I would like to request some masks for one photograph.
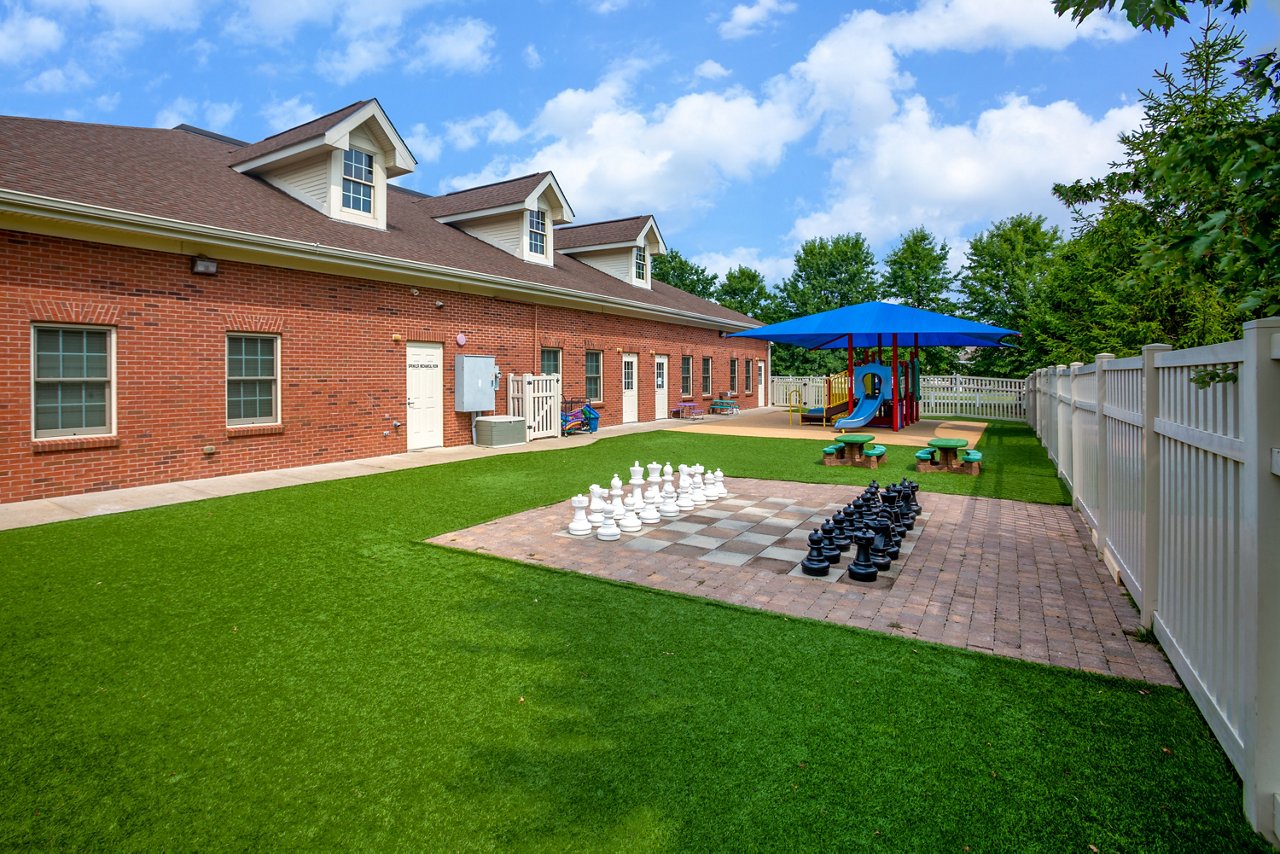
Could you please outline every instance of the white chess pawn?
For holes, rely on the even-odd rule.
[[[624,515],[617,523],[620,530],[625,533],[636,533],[640,531],[643,526],[637,514],[634,502],[625,505]]]
[[[608,492],[596,483],[589,486],[590,498],[589,511],[587,517],[588,522],[594,527],[600,526],[604,520],[604,513],[607,507],[603,497]]]
[[[673,485],[673,469],[670,463],[668,461],[662,469],[662,474],[663,492],[665,492],[668,485]]]
[[[721,490],[720,486],[717,482],[713,473],[707,472],[704,476],[704,490],[709,500],[717,500],[725,496]]]
[[[597,539],[604,541],[614,541],[620,538],[621,532],[612,515],[605,515],[603,523],[596,532]]]
[[[606,516],[611,519],[616,523],[622,519],[626,511],[625,502],[619,489],[619,494],[613,498]]]
[[[677,506],[679,510],[684,511],[692,510],[695,506],[690,496],[692,485],[691,477],[689,473],[688,468],[684,463],[679,466],[680,476],[677,497]]]
[[[643,524],[657,524],[661,519],[658,507],[660,497],[657,486],[651,483],[646,489],[643,506],[638,509],[638,517]]]
[[[676,492],[674,487],[669,481],[664,486],[661,496],[661,500],[658,511],[661,518],[673,518],[679,516],[680,510],[676,501]]]
[[[587,518],[587,508],[590,501],[585,495],[579,494],[571,498],[571,505],[574,510],[574,516],[568,527],[569,534],[576,536],[586,536],[592,532],[592,527]]]
[[[700,465],[696,465],[691,468],[692,476],[692,485],[690,498],[696,506],[703,506],[708,503],[703,478],[703,467]]]
[[[724,484],[724,473],[718,467],[714,473],[714,476],[718,498],[723,498],[728,495],[727,488]]]

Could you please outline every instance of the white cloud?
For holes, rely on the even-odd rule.
[[[706,203],[726,181],[743,180],[777,166],[787,145],[803,135],[808,128],[786,103],[735,89],[724,93],[692,93],[647,111],[631,104],[631,82],[645,65],[634,61],[617,66],[592,90],[564,90],[547,103],[530,128],[533,138],[548,141],[526,159],[497,159],[481,172],[452,180],[451,187],[466,187],[548,169],[554,171],[579,214],[586,220],[645,212],[679,211],[683,217]]]
[[[495,45],[493,27],[484,21],[469,18],[429,26],[418,40],[417,47],[422,53],[409,62],[408,69],[414,71],[435,68],[451,73],[459,72],[478,73],[488,68],[493,62],[492,51]]]
[[[121,96],[119,92],[115,92],[98,96],[93,100],[93,104],[96,109],[102,112],[107,113],[113,112],[118,106],[121,100]]]
[[[412,128],[410,133],[404,140],[419,163],[437,162],[442,154],[443,146],[443,140],[440,136],[432,135],[424,123],[416,123]]]
[[[352,39],[366,34],[400,30],[411,14],[438,0],[363,0],[353,3],[339,0],[241,0],[239,11],[227,22],[227,31],[238,38],[252,42],[277,42],[291,39],[302,26],[314,26],[336,31],[339,35]]]
[[[598,14],[609,14],[626,8],[629,4],[629,0],[596,0],[590,4],[590,8]]]
[[[725,253],[713,252],[700,254],[690,259],[722,278],[731,269],[742,266],[754,269],[763,275],[767,284],[772,285],[778,284],[792,272],[794,265],[794,256],[762,256],[758,248],[750,247],[736,247]]]
[[[133,29],[172,30],[191,30],[200,23],[207,0],[39,0],[40,6],[66,14],[73,14],[80,18],[95,12],[114,26]]]
[[[0,24],[0,64],[15,65],[59,49],[64,41],[61,27],[54,21],[48,18],[30,15],[20,8],[15,8]]]
[[[319,117],[322,113],[314,107],[311,103],[303,102],[300,96],[296,96],[284,101],[271,101],[260,110],[260,115],[265,118],[272,134],[298,126]]]
[[[154,121],[154,127],[171,128],[181,124],[191,124],[202,123],[206,129],[220,131],[229,125],[234,119],[240,108],[238,103],[213,102],[209,101],[197,102],[192,99],[180,96],[161,109]]]
[[[713,60],[708,59],[698,65],[694,70],[695,77],[711,80],[721,79],[728,76],[732,73],[719,63]]]
[[[450,143],[459,150],[467,150],[474,147],[482,136],[488,143],[506,144],[517,140],[524,134],[507,113],[501,110],[497,110],[463,121],[450,122],[446,124],[446,135]]]
[[[1096,121],[1083,113],[1073,102],[1061,101],[1044,106],[1031,105],[1024,97],[1008,96],[1000,107],[983,112],[973,124],[939,125],[922,97],[914,96],[905,101],[901,115],[876,130],[857,150],[836,160],[831,171],[831,193],[824,208],[798,219],[791,234],[796,240],[858,230],[876,244],[921,223],[943,236],[963,234],[970,227],[1023,210],[1054,214],[1062,225],[1066,214],[1051,196],[1051,184],[1095,173],[1120,155],[1119,134],[1136,128],[1142,117],[1139,105],[1115,108]]]
[[[795,3],[784,0],[757,0],[752,5],[737,5],[731,10],[729,18],[720,24],[718,28],[719,34],[726,39],[738,39],[757,34],[765,28],[774,17],[794,12],[797,7]]]
[[[59,94],[82,89],[92,84],[93,80],[75,60],[71,60],[65,66],[51,68],[28,80],[23,87],[25,91],[40,94]]]
[[[526,67],[533,69],[537,69],[541,67],[543,63],[542,57],[534,44],[528,44],[524,49],[522,54]]]
[[[379,71],[395,60],[395,51],[399,37],[393,32],[387,32],[376,36],[367,35],[349,42],[341,53],[335,55],[332,51],[323,52],[317,63],[317,71],[323,76],[340,84],[346,84],[366,74]]]

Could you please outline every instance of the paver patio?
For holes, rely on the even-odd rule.
[[[428,542],[801,617],[812,618],[1009,657],[1172,685],[1181,684],[1159,648],[1132,637],[1140,623],[1136,609],[1096,556],[1087,532],[1069,507],[920,492],[919,502],[930,515],[910,553],[901,558],[896,579],[863,586],[845,578],[836,583],[780,574],[777,568],[723,565],[686,555],[624,548],[627,537],[618,543],[563,535],[572,511],[567,501],[436,537]],[[730,495],[786,498],[810,504],[845,503],[862,490],[857,488],[726,477]]]

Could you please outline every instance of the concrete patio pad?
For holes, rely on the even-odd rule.
[[[429,542],[676,592],[1019,659],[1171,685],[1181,684],[1158,646],[1134,639],[1140,621],[1136,610],[1102,564],[1076,514],[1068,507],[920,492],[919,500],[929,517],[910,553],[901,559],[896,579],[862,586],[846,578],[837,582],[787,575],[792,566],[735,566],[692,557],[688,549],[653,551],[626,547],[627,535],[618,543],[566,536],[565,529],[573,513],[567,501],[436,537]],[[794,502],[819,506],[856,497],[850,487],[726,477],[731,498],[784,497]]]

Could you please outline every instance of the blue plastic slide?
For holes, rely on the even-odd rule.
[[[885,401],[884,393],[891,390],[891,372],[889,368],[874,363],[856,367],[854,374],[854,384],[856,389],[860,389],[864,392],[851,414],[836,421],[833,425],[834,430],[849,430],[859,428],[870,422],[876,415],[880,407]],[[878,393],[874,395],[865,393],[868,385],[866,378],[868,374],[876,377],[877,381],[871,384]]]
[[[881,397],[864,397],[857,404],[852,414],[836,421],[832,427],[837,430],[845,430],[854,429],[864,426],[874,418],[882,403]]]

